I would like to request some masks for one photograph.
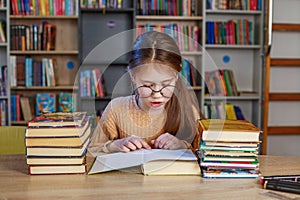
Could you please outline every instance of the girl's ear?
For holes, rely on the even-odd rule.
[[[179,73],[176,73],[175,77],[176,83],[179,77]]]
[[[130,72],[129,73],[130,77],[132,82],[135,83],[135,79],[134,75]]]

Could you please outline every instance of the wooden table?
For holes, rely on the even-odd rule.
[[[110,172],[101,174],[89,175],[28,175],[24,155],[17,155],[3,156],[0,156],[0,200],[9,200],[28,199],[33,200],[37,199],[41,200],[50,199],[58,200],[63,199],[84,199],[88,200],[95,199],[129,199],[133,200],[138,199],[149,199],[153,200],[164,199],[200,199],[198,200],[209,199],[213,200],[220,199],[235,199],[239,200],[244,199],[254,200],[269,199],[300,199],[300,195],[261,189],[258,179],[207,179],[197,176],[144,176],[140,174],[127,173],[123,172]],[[263,175],[296,174],[300,174],[300,157],[259,156],[260,168]]]

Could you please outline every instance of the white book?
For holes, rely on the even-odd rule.
[[[93,174],[115,170],[119,170],[137,166],[141,166],[141,172],[145,175],[182,175],[186,174],[193,175],[200,175],[200,167],[198,163],[197,158],[194,154],[190,149],[168,150],[159,149],[155,149],[147,150],[143,149],[141,150],[133,151],[126,153],[121,152],[98,155],[95,159],[93,164],[90,170],[89,169],[89,174]]]

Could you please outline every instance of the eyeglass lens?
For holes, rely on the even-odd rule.
[[[172,95],[174,90],[174,86],[168,85],[169,86],[164,86],[164,87],[157,91],[153,90],[151,87],[145,86],[141,86],[138,88],[137,89],[139,96],[143,98],[149,97],[155,93],[159,92],[163,97],[165,97],[170,98]]]

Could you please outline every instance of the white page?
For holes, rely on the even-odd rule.
[[[155,149],[148,150],[142,149],[143,150],[133,151],[126,153],[121,152],[105,154],[97,156],[97,157],[89,173],[90,174],[108,171],[120,169],[141,165],[144,163],[154,160],[197,160],[197,159],[190,149],[171,150]]]

